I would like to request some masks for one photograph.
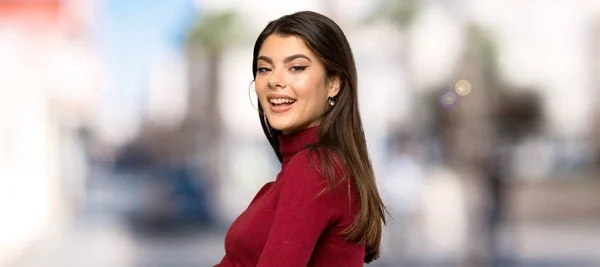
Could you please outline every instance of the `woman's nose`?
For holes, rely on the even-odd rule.
[[[270,75],[268,81],[269,87],[273,89],[282,88],[284,88],[288,85],[285,81],[285,79],[283,71],[275,70],[273,70]]]

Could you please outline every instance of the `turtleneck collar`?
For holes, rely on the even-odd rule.
[[[315,126],[295,132],[286,135],[282,134],[278,135],[279,145],[279,151],[283,159],[283,163],[287,163],[290,159],[300,151],[308,144],[315,144],[318,140],[318,126]]]

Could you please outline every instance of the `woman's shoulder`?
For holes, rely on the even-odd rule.
[[[345,174],[345,165],[342,157],[337,153],[330,149],[319,147],[310,147],[302,150],[289,160],[289,168],[296,170],[304,170],[308,172],[314,172],[324,178],[327,176],[327,168],[333,168],[335,177],[340,178]]]
[[[335,195],[341,194],[346,196],[352,185],[350,174],[345,171],[342,159],[337,154],[322,148],[308,148],[301,151],[290,160],[283,176],[285,181],[289,185],[304,189],[311,194],[321,195],[333,193]]]
[[[342,218],[347,218],[350,224],[358,206],[358,196],[353,185],[351,173],[345,171],[344,165],[341,157],[337,154],[322,148],[316,148],[314,149],[305,149],[301,151],[291,159],[285,172],[283,182],[285,188],[293,188],[292,194],[299,195],[305,195],[307,198],[318,199],[322,209],[328,207],[335,213]]]

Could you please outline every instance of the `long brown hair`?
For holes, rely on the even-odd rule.
[[[339,77],[341,81],[339,93],[334,98],[335,104],[326,111],[319,123],[319,140],[316,146],[326,152],[324,157],[319,156],[321,169],[330,177],[332,186],[336,184],[333,177],[334,161],[330,153],[333,153],[342,160],[348,177],[352,177],[352,184],[359,196],[360,208],[358,215],[351,226],[341,233],[351,242],[366,244],[366,255],[364,260],[367,264],[379,257],[382,228],[385,223],[385,217],[386,209],[376,187],[373,168],[368,153],[358,105],[357,80],[357,73],[354,58],[349,44],[343,32],[337,24],[326,16],[310,11],[304,11],[284,16],[269,23],[260,34],[255,43],[253,53],[252,71],[255,78],[257,71],[257,57],[263,43],[268,36],[275,34],[294,36],[302,38],[307,46],[317,55],[324,64],[328,77]],[[282,157],[279,152],[278,135],[282,133],[274,129],[270,126],[261,106],[259,105],[259,117],[264,132],[280,161]]]

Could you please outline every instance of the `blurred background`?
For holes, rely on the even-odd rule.
[[[361,112],[380,191],[389,209],[390,218],[384,234],[382,258],[370,266],[600,266],[600,108],[600,1],[592,0],[370,0],[294,0],[287,1],[177,0],[0,0],[0,267],[79,266],[146,267],[213,266],[224,256],[223,239],[228,227],[263,184],[275,178],[280,166],[260,127],[250,87],[252,47],[257,35],[269,21],[299,10],[315,10],[333,18],[347,34],[357,62]]]

